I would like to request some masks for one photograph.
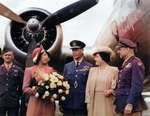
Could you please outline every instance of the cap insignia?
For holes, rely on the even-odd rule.
[[[73,42],[73,46],[76,46],[76,44],[77,43]]]

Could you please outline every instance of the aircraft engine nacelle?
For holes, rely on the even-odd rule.
[[[28,47],[29,46],[31,33],[27,31],[26,26],[24,24],[13,21],[9,21],[9,22],[6,28],[5,39],[5,47],[7,47],[14,51],[15,60],[19,66],[24,67],[26,59]],[[41,43],[45,49],[49,52],[51,56],[54,61],[52,62],[55,62],[55,60],[59,59],[60,53],[61,55],[63,37],[62,34],[62,29],[60,25],[52,26],[54,25],[47,25],[49,24],[42,26],[38,32],[34,33],[36,38],[37,47],[40,47]],[[52,14],[47,11],[39,8],[35,8],[34,7],[26,9],[19,13],[20,16],[23,20],[27,21],[32,18],[36,18],[40,23],[42,21],[48,16]]]

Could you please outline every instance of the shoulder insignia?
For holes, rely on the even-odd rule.
[[[142,64],[139,60],[138,62],[138,66],[141,66]]]

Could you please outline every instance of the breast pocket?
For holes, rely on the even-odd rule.
[[[16,73],[15,71],[11,73],[11,76],[16,77],[20,76],[19,75],[17,71]]]
[[[88,76],[88,72],[86,71],[80,71],[78,74],[78,81],[82,84],[86,84]]]
[[[65,79],[66,77],[69,83],[75,82],[74,81],[74,74],[70,72],[68,72],[64,75],[65,77]]]

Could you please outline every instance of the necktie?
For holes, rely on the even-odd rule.
[[[80,66],[79,65],[79,62],[78,61],[76,67]]]

